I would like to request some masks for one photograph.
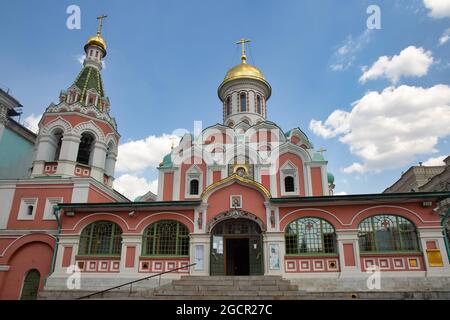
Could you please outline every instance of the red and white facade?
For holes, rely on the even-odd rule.
[[[376,265],[384,275],[394,279],[408,277],[417,279],[450,277],[450,268],[441,215],[447,208],[440,206],[441,201],[449,197],[449,193],[382,194],[339,196],[332,196],[333,183],[328,177],[326,161],[298,127],[285,133],[274,123],[267,120],[266,102],[270,99],[271,88],[260,72],[243,65],[237,76],[230,76],[219,86],[219,96],[224,105],[224,122],[205,129],[197,136],[187,134],[160,164],[157,202],[132,202],[112,189],[119,136],[114,119],[109,114],[109,102],[103,93],[103,86],[79,88],[79,83],[89,83],[90,72],[100,72],[102,59],[106,53],[103,47],[94,43],[85,47],[87,55],[84,69],[74,85],[61,93],[60,102],[49,106],[40,121],[32,172],[28,180],[0,180],[0,299],[16,299],[21,297],[27,272],[38,269],[40,276],[39,288],[49,290],[69,290],[68,279],[73,276],[74,265],[80,273],[82,290],[98,290],[152,274],[179,269],[163,277],[167,280],[185,275],[238,274],[280,275],[292,279],[310,278],[365,279],[370,266]],[[364,224],[373,217],[380,217],[384,229],[364,230]],[[100,222],[113,228],[100,231],[95,226]],[[158,223],[176,227],[176,230],[158,229]],[[244,245],[247,253],[235,253]],[[376,247],[389,250],[361,250]],[[401,250],[391,250],[398,244]],[[395,240],[397,230],[401,239]],[[165,236],[170,233],[176,240]]]

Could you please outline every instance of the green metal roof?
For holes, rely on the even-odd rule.
[[[58,204],[58,207],[62,209],[86,209],[109,208],[140,208],[153,207],[176,206],[196,206],[202,203],[200,200],[195,200],[193,201],[161,201],[139,202],[121,202],[99,203],[66,203]]]
[[[328,172],[327,175],[328,183],[333,184],[335,179],[334,175],[333,174]]]
[[[169,168],[173,166],[171,155],[171,153],[170,153],[166,155],[165,155],[162,162],[161,161],[160,167]]]
[[[87,91],[91,89],[95,89],[99,93],[101,97],[105,97],[103,86],[103,84],[100,71],[92,66],[86,66],[81,70],[74,83],[81,91],[81,99],[84,99]]]
[[[318,152],[314,152],[312,158],[313,161],[325,161],[325,160],[322,154]]]
[[[302,203],[323,202],[357,201],[373,201],[394,200],[409,199],[407,200],[422,199],[432,199],[441,200],[446,198],[450,198],[450,192],[411,192],[409,193],[392,193],[370,194],[339,195],[327,196],[301,197],[271,198],[271,202],[275,204],[282,203],[289,203],[298,204]]]

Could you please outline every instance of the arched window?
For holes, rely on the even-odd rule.
[[[59,159],[61,147],[62,143],[63,131],[59,129],[58,129],[53,132],[53,139],[56,145],[55,147],[55,151],[53,157],[53,161],[58,161]]]
[[[392,215],[376,215],[364,219],[359,225],[358,232],[360,251],[364,252],[381,251],[420,251],[417,232],[413,223],[403,217]]]
[[[193,195],[198,195],[199,193],[199,181],[196,179],[192,179],[190,182],[190,194]]]
[[[260,111],[262,111],[261,104],[261,97],[259,96],[257,96],[256,105],[256,110],[258,114],[259,114],[263,113]]]
[[[187,227],[181,223],[173,220],[161,220],[163,221],[158,221],[148,226],[144,232],[143,241],[143,255],[164,256],[189,256],[189,231]]]
[[[336,244],[336,236],[335,231],[332,225],[323,219],[307,217],[298,219],[290,223],[286,228],[285,234],[286,254],[296,255],[298,254],[319,253],[323,254],[332,253],[337,253]]]
[[[82,255],[120,255],[121,253],[122,230],[117,224],[107,221],[99,221],[90,224],[83,229],[80,237],[79,254]]]
[[[285,188],[285,192],[294,192],[295,190],[294,178],[291,176],[286,176],[284,180]]]
[[[232,108],[231,103],[231,97],[227,97],[226,104],[226,115],[230,115],[232,113],[232,109],[230,108]]]
[[[246,95],[245,93],[241,93],[240,96],[240,110],[241,112],[245,112],[247,110],[246,103]]]
[[[81,136],[81,140],[79,146],[77,158],[77,162],[81,163],[82,164],[88,165],[90,164],[91,154],[95,140],[94,136],[92,134],[88,133],[83,133]]]

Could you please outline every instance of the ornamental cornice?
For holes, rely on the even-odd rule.
[[[97,107],[93,106],[84,106],[77,102],[70,104],[65,103],[67,102],[62,102],[57,105],[51,103],[45,112],[50,113],[71,112],[80,113],[88,116],[93,113],[97,119],[103,120],[107,122],[117,131],[117,125],[115,119],[108,114],[100,111]]]

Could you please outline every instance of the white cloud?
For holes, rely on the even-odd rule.
[[[31,131],[37,134],[39,129],[38,124],[42,116],[42,114],[39,114],[35,116],[34,114],[31,114],[24,119],[24,123],[23,125]]]
[[[448,30],[447,28],[439,39],[439,44],[440,46],[445,44],[446,43],[450,40],[450,27]]]
[[[171,138],[176,137],[172,135],[164,134],[161,136],[157,136],[151,135],[144,139],[129,141],[123,144],[119,145],[118,152],[118,157],[116,169],[117,172],[128,173],[138,173],[152,167],[157,167],[162,160],[164,156],[170,152],[172,142]]]
[[[143,177],[139,177],[134,175],[127,174],[123,174],[117,178],[114,182],[114,188],[119,192],[123,194],[131,200],[133,200],[137,197],[143,195],[149,191],[149,190],[156,194],[157,190],[157,186],[158,180],[149,181]]]
[[[339,134],[346,133],[349,129],[348,125],[349,123],[348,119],[349,113],[345,111],[339,110],[335,110],[327,119],[323,125],[322,121],[318,121],[313,119],[310,123],[310,129],[316,134],[325,138],[330,138],[334,137]]]
[[[365,166],[355,162],[351,165],[342,169],[343,172],[349,174],[354,173],[358,173],[360,174],[365,172],[366,171],[366,167]]]
[[[380,57],[369,69],[367,66],[363,67],[363,73],[359,80],[360,82],[364,83],[368,80],[372,80],[384,77],[388,79],[393,83],[397,83],[401,77],[405,77],[409,76],[420,77],[426,75],[430,66],[433,62],[433,59],[431,51],[426,51],[422,48],[417,48],[414,46],[409,46],[401,51],[400,54],[392,57],[384,56]]]
[[[437,152],[435,148],[439,139],[450,135],[450,87],[446,85],[439,85],[429,88],[416,87],[403,85],[397,88],[389,87],[380,92],[370,92],[354,103],[350,112],[339,110],[334,111],[324,123],[313,119],[310,123],[310,129],[316,134],[325,138],[339,136],[340,142],[348,145],[351,152],[362,159],[362,163],[355,163],[342,170],[347,173],[361,173],[401,167],[410,163],[416,155]]]
[[[355,39],[351,34],[346,39],[336,51],[333,58],[334,62],[330,66],[331,70],[336,71],[342,71],[347,69],[352,66],[356,57],[357,52],[364,48],[369,42],[371,34],[371,30],[367,29]]]
[[[430,17],[438,19],[441,18],[450,17],[450,0],[423,0],[424,6],[431,11],[428,14]]]
[[[344,191],[339,192],[333,194],[337,196],[342,195],[347,195],[348,193]]]
[[[444,161],[444,159],[448,156],[439,156],[437,157],[432,157],[425,161],[424,161],[422,165],[425,166],[442,166],[445,164]]]

